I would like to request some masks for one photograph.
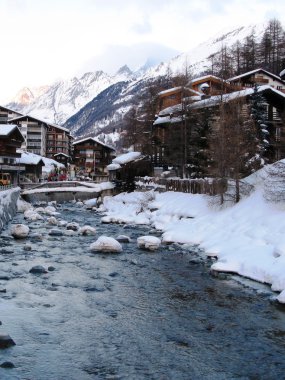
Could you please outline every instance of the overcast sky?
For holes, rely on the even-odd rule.
[[[285,0],[84,0],[0,0],[1,70],[0,103],[14,95],[22,86],[34,86],[47,84],[59,78],[66,78],[86,71],[103,69],[112,73],[125,63],[135,70],[150,55],[156,59],[167,59],[179,52],[186,51],[210,38],[214,34],[225,28],[262,22],[274,17],[278,18],[285,27]]]

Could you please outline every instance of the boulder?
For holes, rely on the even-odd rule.
[[[67,230],[71,230],[76,231],[79,229],[79,224],[75,222],[71,222],[66,225]]]
[[[29,270],[30,273],[37,274],[43,274],[47,273],[47,271],[44,267],[40,265],[37,265],[33,267]]]
[[[57,225],[58,223],[57,219],[53,216],[49,217],[47,220],[48,224],[53,225]]]
[[[88,225],[86,225],[84,226],[79,229],[79,233],[83,235],[94,235],[96,234],[96,230],[95,228]]]
[[[118,240],[116,241],[127,243],[131,242],[131,238],[129,236],[123,235],[119,235],[116,239]]]
[[[145,249],[152,251],[156,250],[160,247],[161,241],[159,238],[152,236],[142,236],[138,238],[137,237],[137,242],[138,248]]]
[[[21,224],[15,224],[17,225],[13,225],[11,229],[11,235],[16,239],[22,239],[27,237],[29,233],[29,227],[25,225]]]
[[[0,334],[0,349],[4,349],[15,345],[15,343],[11,337],[7,334]]]
[[[101,236],[95,242],[90,245],[90,250],[96,252],[106,252],[115,253],[122,252],[122,247],[120,243],[116,240],[114,238],[105,236]]]
[[[52,236],[62,236],[63,234],[63,232],[61,230],[54,228],[50,230],[49,235]]]

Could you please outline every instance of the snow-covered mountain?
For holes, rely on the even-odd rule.
[[[108,75],[102,71],[88,72],[79,78],[75,77],[64,81],[59,81],[49,86],[45,86],[40,89],[23,89],[11,103],[7,106],[25,114],[30,114],[34,116],[69,128],[75,136],[82,137],[89,135],[112,134],[114,129],[118,130],[125,114],[132,106],[137,95],[143,92],[147,85],[170,72],[174,74],[184,72],[186,66],[190,67],[192,76],[197,76],[211,66],[210,56],[218,52],[224,46],[231,46],[238,41],[242,41],[254,31],[257,41],[265,30],[266,24],[242,26],[229,31],[224,31],[194,48],[173,58],[169,61],[161,63],[153,67],[151,60],[134,73],[126,65],[120,68],[114,76]],[[118,137],[117,132],[114,136]]]
[[[34,88],[30,89],[26,87],[20,90],[16,96],[7,106],[24,114],[28,114],[56,124],[61,125],[71,116],[79,111],[85,105],[102,91],[115,83],[128,80],[133,80],[134,75],[125,64],[113,77],[101,71],[90,72],[86,73],[80,78],[74,77],[70,79],[58,81],[48,86],[42,86],[38,88]]]

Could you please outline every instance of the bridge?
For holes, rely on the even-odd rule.
[[[97,183],[93,182],[69,181],[60,181],[58,182],[32,183],[26,183],[21,185],[22,189],[21,194],[23,199],[31,203],[56,201],[60,203],[66,201],[82,201],[94,198],[103,197],[106,195],[113,195],[114,185],[110,182]]]

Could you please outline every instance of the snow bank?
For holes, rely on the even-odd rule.
[[[189,244],[197,244],[204,249],[207,255],[217,257],[217,261],[212,265],[212,269],[218,271],[233,272],[260,282],[270,284],[273,290],[282,292],[277,300],[285,303],[285,217],[284,202],[275,203],[266,201],[264,197],[268,183],[262,187],[262,177],[266,173],[264,169],[261,173],[254,175],[259,179],[251,182],[259,183],[256,190],[249,196],[233,206],[223,209],[215,209],[209,205],[213,199],[205,195],[168,192],[161,194],[153,192],[121,194],[115,197],[110,197],[104,201],[105,218],[110,218],[111,221],[130,223],[142,223],[151,225],[163,231],[162,238],[163,242],[173,242]]]

